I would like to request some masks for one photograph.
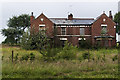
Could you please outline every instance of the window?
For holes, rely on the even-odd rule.
[[[67,38],[60,38],[61,44],[63,48],[65,44],[65,41],[67,41]]]
[[[61,33],[62,35],[66,35],[66,28],[64,27],[61,28]]]
[[[80,28],[80,35],[85,35],[85,31],[84,28]]]
[[[43,18],[41,18],[41,21],[43,21]]]
[[[100,26],[102,27],[101,34],[106,34],[107,32],[107,25],[102,25],[104,26]]]
[[[39,30],[45,30],[45,24],[40,24],[39,26]]]
[[[103,21],[105,22],[106,20],[104,17]]]

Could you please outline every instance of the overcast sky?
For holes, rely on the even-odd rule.
[[[118,0],[89,0],[90,1],[86,0],[78,0],[80,1],[76,0],[70,0],[70,2],[67,1],[69,0],[61,0],[56,2],[53,0],[52,1],[44,0],[44,3],[43,0],[42,1],[34,0],[29,0],[29,2],[25,0],[9,0],[9,3],[8,0],[1,0],[0,5],[0,21],[1,19],[0,24],[0,30],[4,28],[7,28],[7,22],[9,18],[13,16],[17,16],[23,14],[28,14],[30,15],[32,11],[36,17],[40,15],[43,12],[46,16],[51,18],[52,17],[63,17],[67,18],[68,14],[68,13],[72,13],[74,17],[87,18],[95,18],[102,14],[104,10],[107,15],[108,15],[108,14],[111,9],[113,16],[116,12],[117,14],[118,8]],[[0,43],[6,38],[4,37],[3,37],[0,33]]]

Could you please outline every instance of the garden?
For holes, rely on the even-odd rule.
[[[118,49],[114,48],[108,49],[102,48],[95,50],[97,49],[86,49],[78,48],[74,46],[66,44],[64,48],[56,48],[48,49],[47,51],[43,51],[44,53],[44,55],[39,52],[41,51],[35,50],[27,50],[20,48],[22,47],[7,46],[3,45],[2,48],[2,78],[118,78]]]

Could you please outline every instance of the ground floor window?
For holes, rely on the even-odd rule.
[[[112,45],[112,40],[95,40],[95,43],[97,47],[111,47]]]

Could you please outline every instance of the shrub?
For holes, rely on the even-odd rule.
[[[2,56],[2,61],[4,58],[4,56]]]
[[[20,60],[22,61],[25,60],[27,61],[29,58],[29,54],[26,54],[22,56]]]
[[[48,44],[49,39],[47,35],[43,34],[46,32],[44,31],[40,31],[36,33],[34,30],[34,28],[31,35],[29,31],[24,33],[22,38],[21,41],[21,47],[27,50],[28,50],[41,49],[39,50],[46,48],[46,47]]]
[[[35,55],[32,53],[30,53],[30,60],[34,60],[35,59]]]
[[[105,57],[105,53],[102,57],[102,60],[105,61],[106,60]]]
[[[82,56],[84,59],[89,59],[90,57],[90,53],[86,52],[87,53],[83,53]]]
[[[116,55],[111,59],[114,61],[118,59],[118,56]]]
[[[84,39],[83,37],[81,41],[79,41],[79,47],[82,48],[91,48],[91,42],[88,40],[84,40]]]
[[[18,59],[18,53],[15,57],[15,61],[19,60]]]
[[[76,54],[77,48],[73,46],[67,42],[65,42],[65,45],[62,51],[59,52],[57,56],[58,59],[67,59],[65,60],[75,59],[76,58]]]
[[[58,52],[59,54],[60,49],[56,48],[52,48],[48,47],[46,50],[42,50],[40,53],[43,55],[43,59],[46,61],[55,60],[56,59],[55,55],[56,56]]]

